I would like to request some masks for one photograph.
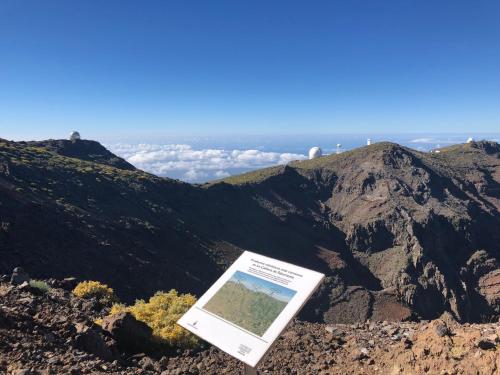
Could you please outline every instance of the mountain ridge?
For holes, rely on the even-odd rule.
[[[57,141],[31,143],[0,141],[0,216],[2,220],[0,273],[20,265],[43,277],[75,276],[101,279],[111,284],[126,298],[144,297],[157,289],[175,288],[200,294],[244,250],[250,250],[315,269],[328,274],[325,283],[302,314],[309,320],[350,322],[377,316],[389,319],[406,319],[413,315],[428,318],[439,316],[444,311],[450,311],[457,319],[475,321],[498,316],[500,293],[496,285],[499,266],[500,187],[499,144],[492,142],[477,142],[440,149],[438,153],[422,153],[393,143],[380,143],[335,155],[265,169],[198,186],[155,176],[136,169],[119,168],[109,163],[115,157],[100,151],[98,158],[80,155],[82,159],[62,155]],[[30,238],[33,227],[38,241]]]

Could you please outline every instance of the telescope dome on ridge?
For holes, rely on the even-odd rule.
[[[322,151],[320,147],[312,147],[309,151],[309,159],[314,159],[322,156]]]
[[[74,141],[79,140],[81,139],[80,135],[78,131],[73,131],[70,133],[69,140]]]

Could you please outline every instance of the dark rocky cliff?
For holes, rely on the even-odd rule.
[[[90,150],[59,141],[31,143],[0,141],[0,273],[21,265],[38,277],[62,277],[71,275],[102,280],[114,286],[122,297],[131,299],[169,288],[202,293],[242,250],[250,250],[319,270],[327,275],[326,282],[303,312],[304,317],[332,322],[348,322],[368,319],[404,319],[413,316],[433,318],[448,310],[460,320],[487,320],[499,316],[500,282],[500,146],[492,142],[479,142],[442,149],[439,154],[420,153],[395,144],[381,143],[340,154],[257,171],[202,186],[194,186],[144,173],[92,143]]]

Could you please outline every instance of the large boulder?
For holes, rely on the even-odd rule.
[[[25,282],[29,282],[30,278],[27,272],[26,273],[22,267],[15,267],[13,271],[10,282],[13,285],[19,285]]]
[[[89,353],[94,354],[103,360],[110,361],[114,360],[117,355],[116,350],[113,346],[107,343],[102,333],[104,333],[99,328],[94,326],[90,327],[80,323],[75,326],[77,333],[74,344],[75,347]]]
[[[142,322],[137,320],[133,315],[127,312],[124,312],[109,316],[103,319],[102,328],[109,332],[117,342],[118,347],[122,350],[129,352],[137,352],[148,351],[151,347],[152,330],[149,326]]]

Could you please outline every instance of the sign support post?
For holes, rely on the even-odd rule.
[[[258,375],[256,368],[250,367],[249,365],[245,364],[244,365],[244,375]]]

